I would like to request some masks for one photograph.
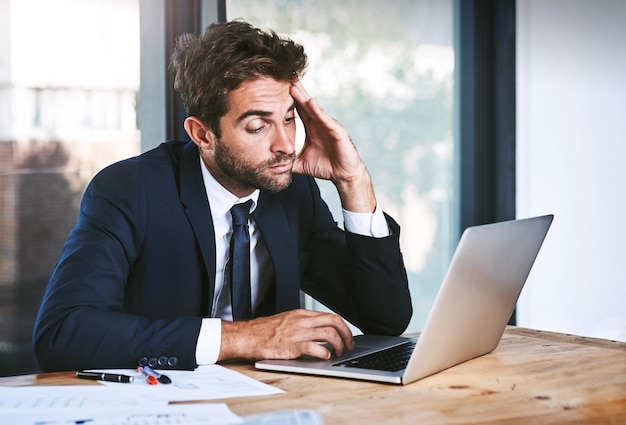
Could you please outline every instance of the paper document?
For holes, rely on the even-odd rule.
[[[0,417],[3,425],[63,425],[74,424],[97,425],[169,425],[174,424],[217,425],[242,424],[243,419],[234,414],[225,404],[156,405],[127,408],[99,409],[73,409],[53,408],[37,410],[27,409],[0,409]]]
[[[106,370],[107,373],[116,373],[130,375],[136,379],[131,383],[122,383],[100,382],[104,385],[80,385],[86,381],[76,378],[75,385],[51,386],[0,387],[0,408],[67,408],[86,407],[91,408],[123,406],[133,407],[146,403],[158,403],[165,404],[171,401],[185,401],[208,400],[249,396],[258,396],[284,393],[284,391],[251,378],[245,375],[218,365],[199,366],[195,371],[162,371],[172,380],[171,384],[148,385],[144,376],[135,370],[125,369]]]
[[[148,385],[144,376],[135,370],[121,369],[107,370],[108,373],[126,374],[135,377],[133,383],[121,383],[101,382],[108,387],[113,387],[117,390],[131,395],[141,400],[164,401],[178,401],[211,400],[236,397],[270,395],[284,393],[284,391],[251,378],[245,375],[218,365],[199,366],[195,371],[163,370],[158,371],[166,375],[172,380],[171,384]]]
[[[244,425],[324,425],[324,422],[320,414],[311,410],[296,410],[280,410],[271,412],[267,412],[259,414],[248,415],[243,417]]]
[[[146,377],[137,371],[128,369],[100,370],[100,372],[132,376],[134,380],[130,383],[104,382],[100,385],[81,385],[85,380],[75,378],[75,385],[0,387],[0,424],[53,425],[61,424],[112,425],[136,424],[151,425],[179,423],[204,425],[244,423],[242,419],[233,414],[225,404],[184,404],[168,405],[168,402],[211,400],[238,397],[278,394],[284,391],[218,365],[201,366],[194,371],[160,371],[172,380],[169,384],[148,385]]]
[[[137,398],[126,393],[120,393],[108,387],[102,386],[29,386],[27,387],[0,387],[0,409],[46,409],[50,408],[65,409],[87,408],[92,409],[121,407],[134,408],[139,406],[143,403]]]

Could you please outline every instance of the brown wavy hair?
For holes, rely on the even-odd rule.
[[[288,38],[280,36],[273,30],[264,31],[240,20],[211,24],[200,37],[185,33],[177,39],[170,62],[170,68],[175,74],[174,87],[181,95],[187,114],[201,119],[217,137],[220,137],[219,119],[228,112],[228,95],[245,81],[266,76],[279,81],[293,81],[304,74],[307,64],[307,57],[302,46]]]

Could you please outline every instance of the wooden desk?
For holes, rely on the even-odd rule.
[[[258,397],[223,399],[236,414],[243,415],[282,409],[311,409],[321,413],[326,424],[466,424],[473,423],[488,424],[626,424],[626,343],[509,327],[497,349],[492,353],[406,386],[268,372],[256,370],[250,363],[232,363],[227,366],[261,381],[285,390],[286,394]],[[77,383],[71,372],[35,375],[34,382],[38,385],[52,385]]]

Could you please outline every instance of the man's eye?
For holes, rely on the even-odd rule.
[[[250,133],[259,133],[263,131],[266,126],[265,123],[264,125],[258,126],[253,126],[248,128],[247,131]]]
[[[290,123],[291,123],[295,121],[295,116],[291,116],[293,117],[289,117],[285,118],[285,123],[289,124]]]

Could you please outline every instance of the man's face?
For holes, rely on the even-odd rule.
[[[270,78],[264,77],[259,79],[245,82],[229,94],[229,111],[220,119],[221,138],[215,140],[212,155],[203,156],[210,171],[219,182],[234,194],[240,197],[247,195],[257,188],[273,191],[283,190],[290,184],[293,164],[295,157],[295,103],[290,94],[290,83],[276,81]]]

